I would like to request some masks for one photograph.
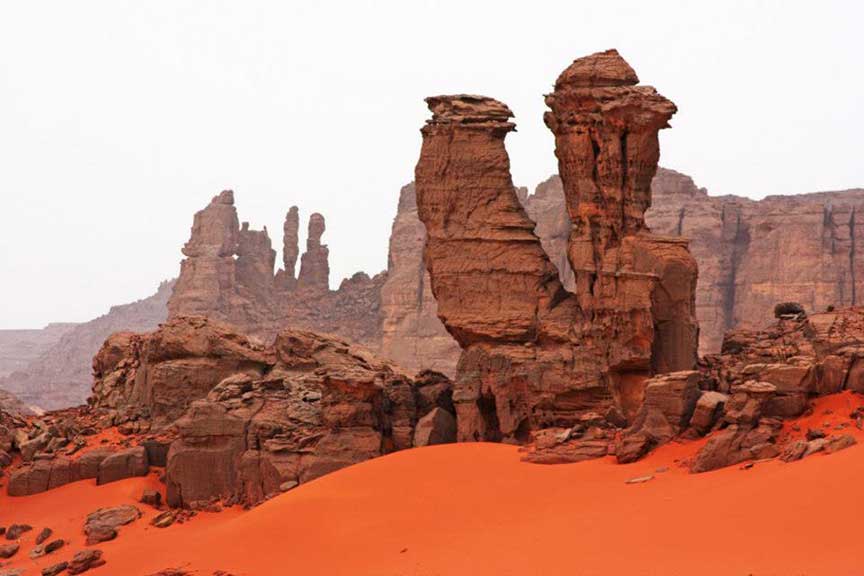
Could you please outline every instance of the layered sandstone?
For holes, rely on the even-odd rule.
[[[147,331],[155,329],[167,316],[167,304],[172,292],[174,281],[161,283],[156,293],[149,297],[129,304],[113,306],[108,313],[88,322],[82,323],[65,332],[59,340],[30,362],[22,369],[0,379],[0,389],[8,390],[20,398],[25,404],[46,409],[56,409],[83,404],[89,395],[92,384],[91,366],[93,357],[105,340],[113,333],[120,331]]]
[[[864,308],[852,307],[808,316],[803,313],[782,314],[772,325],[760,330],[739,329],[726,334],[720,354],[706,356],[700,364],[705,387],[724,397],[723,414],[716,427],[723,428],[700,451],[690,467],[693,472],[702,472],[752,459],[780,456],[788,462],[825,449],[831,451],[844,445],[845,439],[832,431],[820,431],[817,436],[783,443],[782,419],[800,416],[810,409],[812,398],[844,391],[864,392]]]
[[[737,327],[760,328],[771,323],[774,305],[786,301],[800,302],[808,312],[820,312],[831,306],[838,308],[860,304],[864,288],[862,243],[864,239],[864,189],[785,196],[772,196],[759,201],[733,196],[713,197],[695,186],[689,177],[667,170],[660,173],[654,182],[655,204],[647,216],[652,228],[670,234],[681,234],[691,239],[691,248],[701,268],[697,294],[697,313],[702,331],[700,349],[703,353],[718,352],[724,332]]]
[[[504,138],[514,127],[508,107],[490,98],[464,95],[427,98],[432,117],[423,128],[423,145],[416,170],[418,213],[427,230],[425,257],[441,320],[462,348],[454,390],[460,439],[523,439],[534,430],[554,425],[575,424],[586,411],[617,412],[632,417],[640,404],[645,380],[654,372],[692,368],[696,357],[697,330],[693,313],[696,267],[682,239],[651,236],[644,221],[659,150],[657,136],[676,108],[651,88],[638,86],[632,69],[613,51],[578,60],[559,77],[545,121],[556,135],[556,147],[571,225],[566,255],[575,273],[575,292],[567,292],[534,231],[535,223],[526,215],[511,180]]]
[[[773,305],[785,301],[799,301],[809,313],[823,311],[829,306],[842,307],[859,303],[863,288],[859,262],[864,238],[860,215],[864,212],[864,189],[772,197],[757,201],[738,196],[710,196],[704,188],[697,187],[689,176],[660,167],[652,183],[653,202],[644,217],[652,231],[666,235],[686,237],[699,269],[696,294],[696,315],[699,325],[699,353],[718,353],[725,332],[736,327],[759,328],[771,324]],[[418,350],[416,364],[412,364],[412,353],[399,350],[394,358],[408,366],[428,366],[451,373],[458,357],[437,318],[437,305],[425,297],[429,282],[399,271],[402,261],[418,263],[422,256],[403,248],[399,259],[391,259],[387,284],[400,283],[399,290],[412,305],[383,303],[384,342],[413,342],[417,323],[422,323],[422,334],[438,339],[432,352]],[[526,212],[536,224],[535,231],[567,290],[575,288],[575,278],[567,257],[567,241],[571,225],[559,176],[552,176],[522,201]],[[423,227],[411,211],[399,211],[391,240],[391,255],[396,238],[405,239],[405,231]],[[414,238],[425,237],[425,233],[414,232]],[[858,214],[857,224],[852,219],[853,214]]]
[[[0,468],[12,464],[8,493],[15,496],[33,494],[81,479],[96,478],[100,484],[147,473],[150,466],[165,467],[168,505],[181,507],[209,507],[216,501],[253,505],[291,487],[343,467],[395,450],[455,440],[455,419],[449,380],[431,372],[412,378],[362,348],[334,338],[296,329],[282,330],[272,345],[264,346],[223,323],[202,317],[175,317],[148,334],[116,333],[106,340],[93,362],[95,381],[88,407],[27,419],[0,410]],[[87,438],[111,426],[126,437],[118,444],[109,441],[117,432],[106,434],[103,443],[88,442]],[[10,454],[20,454],[21,465]]]
[[[42,329],[0,330],[0,378],[15,372],[25,370],[30,362],[38,358],[46,351],[58,342],[62,337],[76,326],[74,323],[52,323]]]
[[[380,354],[406,369],[417,372],[422,369],[431,369],[450,375],[454,374],[459,354],[459,346],[446,330],[438,317],[438,310],[423,256],[423,248],[426,237],[425,228],[418,218],[415,187],[413,183],[401,188],[397,213],[391,231],[389,247],[388,269],[386,279],[381,288],[381,337]]]

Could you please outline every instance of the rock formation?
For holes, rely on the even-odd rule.
[[[575,293],[567,292],[542,246],[512,184],[504,138],[514,127],[508,107],[490,98],[464,95],[427,98],[432,117],[423,128],[423,144],[416,171],[418,213],[427,230],[425,257],[441,320],[462,348],[454,390],[460,440],[526,439],[532,431],[552,425],[574,425],[585,412],[618,412],[632,418],[641,403],[646,379],[655,371],[690,369],[696,360],[697,330],[693,313],[696,267],[682,239],[651,236],[642,216],[650,203],[650,184],[659,154],[657,134],[675,111],[674,105],[648,87],[637,87],[634,73],[615,51],[576,60],[557,80],[546,121],[556,136],[556,147],[572,228],[568,242],[568,258],[575,273]]]
[[[300,327],[343,336],[376,349],[380,341],[379,311],[381,286],[384,281],[384,274],[371,278],[361,272],[343,281],[337,290],[329,290],[328,247],[320,242],[325,229],[324,217],[316,213],[310,216],[306,251],[302,254],[299,273],[295,279],[298,243],[299,210],[293,206],[287,214],[283,228],[283,269],[274,272],[275,256],[267,230],[251,230],[247,222],[240,227],[232,191],[224,191],[195,216],[190,238],[183,250],[185,256],[175,290],[168,304],[170,317],[203,316],[230,323],[244,332],[268,342],[284,327]]]
[[[360,348],[317,334],[291,329],[281,332],[272,346],[262,346],[219,322],[196,317],[176,317],[151,334],[118,334],[109,339],[94,360],[95,385],[91,408],[114,424],[133,423],[148,431],[176,428],[178,436],[167,455],[168,503],[177,507],[207,502],[213,498],[233,502],[256,503],[276,493],[285,482],[305,482],[330,471],[380,454],[412,446],[416,421],[435,410],[454,410],[449,400],[449,384],[433,374],[413,380]]]
[[[771,323],[773,305],[782,301],[799,301],[810,313],[852,305],[864,291],[864,275],[856,272],[864,236],[860,215],[864,212],[864,189],[774,197],[758,201],[735,196],[711,197],[684,175],[661,167],[652,181],[652,205],[644,217],[653,232],[688,238],[699,267],[696,295],[696,314],[700,327],[700,353],[718,353],[725,332],[736,327],[760,328]],[[460,348],[441,323],[423,259],[424,227],[417,214],[413,184],[403,188],[391,236],[388,271],[371,278],[361,273],[345,281],[338,290],[307,291],[300,298],[296,289],[299,212],[294,206],[285,217],[282,266],[269,283],[272,253],[266,232],[241,228],[224,233],[237,238],[237,260],[229,307],[215,299],[205,305],[186,299],[178,313],[203,313],[227,321],[228,310],[259,335],[272,340],[280,327],[294,325],[339,335],[365,345],[412,371],[430,368],[453,376]],[[40,331],[0,331],[0,367],[15,374],[0,375],[0,385],[22,396],[26,403],[49,409],[83,402],[90,386],[90,360],[111,331],[148,331],[166,318],[165,303],[172,292],[164,285],[157,295],[129,307],[117,306],[105,317],[83,325],[76,334],[59,340],[75,327],[63,324]],[[539,185],[533,194],[517,194],[566,290],[575,290],[575,277],[566,254],[571,225],[560,177],[554,176]],[[220,277],[214,274],[200,283],[209,292],[218,292]],[[177,303],[189,297],[181,291]]]
[[[859,270],[860,250],[855,250],[864,240],[860,216],[864,211],[864,189],[771,197],[758,201],[736,196],[709,196],[705,188],[698,188],[690,177],[671,170],[660,168],[652,183],[653,206],[645,213],[646,222],[654,233],[687,237],[699,268],[696,296],[696,314],[700,329],[700,354],[719,353],[724,334],[734,328],[760,328],[771,324],[774,304],[786,301],[800,302],[809,313],[824,311],[828,306],[847,307],[859,303],[864,285]],[[535,229],[551,259],[559,269],[565,287],[572,290],[575,283],[566,256],[566,241],[570,223],[564,207],[564,192],[559,178],[553,176],[524,201],[526,211],[537,224]]]
[[[114,424],[141,419],[157,426],[164,426],[174,421],[185,412],[191,402],[205,397],[216,384],[229,376],[239,372],[259,377],[263,375],[273,363],[273,353],[260,344],[233,331],[228,325],[201,317],[177,317],[160,326],[158,330],[146,334],[117,333],[108,338],[93,360],[93,394],[89,401],[93,408],[111,413]]]
[[[727,334],[720,354],[706,356],[700,364],[704,387],[723,397],[723,415],[717,425],[724,429],[706,444],[691,467],[694,472],[701,472],[751,459],[777,456],[780,452],[781,419],[799,416],[807,411],[813,397],[849,390],[864,393],[864,308],[854,307],[810,315],[798,314],[785,315],[763,330],[738,329]],[[788,445],[783,449],[785,461],[794,460],[826,447],[821,443],[808,446],[799,442],[796,446]],[[831,444],[846,441],[832,435]]]
[[[267,320],[266,301],[257,300],[253,297],[261,292],[269,292],[270,285],[260,285],[260,259],[256,257],[255,247],[261,248],[260,243],[264,241],[269,251],[269,238],[258,236],[257,242],[250,239],[252,235],[248,227],[244,230],[247,264],[240,266],[239,248],[241,233],[232,191],[227,190],[214,197],[207,207],[195,214],[190,238],[181,251],[187,257],[182,261],[180,274],[168,305],[170,315],[205,315],[223,320],[241,326],[249,326]],[[238,274],[238,268],[254,276],[248,279]],[[255,280],[259,281],[256,292],[247,288],[255,285]]]
[[[296,278],[295,276],[296,264],[299,254],[299,212],[298,207],[292,206],[286,216],[283,228],[283,268],[277,272],[276,283],[278,289],[285,291],[290,291],[295,289],[296,285]]]
[[[455,417],[449,380],[432,371],[412,378],[363,349],[330,337],[295,329],[281,331],[272,345],[264,346],[221,322],[200,317],[175,317],[153,332],[143,334],[117,333],[107,340],[93,361],[95,381],[89,407],[25,418],[0,411],[0,468],[12,464],[8,483],[10,496],[34,494],[78,480],[95,478],[99,484],[146,474],[151,466],[165,467],[168,505],[180,507],[208,507],[215,501],[253,505],[275,494],[350,464],[403,448],[455,441]],[[124,438],[119,443],[88,440],[101,430],[114,427]]]
[[[329,289],[329,251],[326,245],[321,245],[321,238],[326,228],[324,216],[314,212],[309,219],[306,250],[301,259],[301,266],[297,281],[298,289],[321,292]]]
[[[52,323],[42,329],[0,330],[0,378],[17,371],[25,371],[29,363],[37,359],[46,351],[58,342],[62,337],[77,325],[73,323]]]
[[[408,370],[432,369],[449,375],[454,374],[459,354],[459,346],[447,332],[437,315],[438,310],[423,256],[423,248],[426,237],[425,228],[418,218],[415,187],[412,183],[402,188],[390,238],[387,277],[381,288],[381,337],[380,354]]]
[[[155,329],[167,316],[167,303],[173,289],[174,281],[161,283],[156,293],[149,297],[132,303],[111,307],[108,313],[93,320],[75,326],[63,334],[60,339],[22,369],[0,378],[0,388],[12,392],[26,404],[44,409],[56,409],[83,404],[89,395],[92,384],[91,366],[94,354],[111,334],[120,331],[147,331]]]
[[[691,248],[700,266],[700,277],[697,293],[697,315],[700,321],[702,353],[717,353],[725,332],[737,327],[760,328],[771,323],[774,304],[786,301],[800,302],[808,312],[821,312],[831,305],[838,308],[860,304],[864,291],[864,277],[861,273],[864,255],[860,247],[864,241],[864,189],[786,196],[772,196],[759,201],[733,196],[713,197],[695,186],[689,177],[670,171],[662,171],[654,182],[655,206],[648,214],[652,229],[683,235],[692,239]]]
[[[656,172],[659,153],[658,130],[667,127],[676,107],[650,87],[639,86],[635,73],[616,51],[611,50],[576,61],[558,77],[553,94],[545,99],[551,109],[543,118],[556,137],[556,149],[566,205],[572,224],[568,247],[568,258],[575,275],[575,293],[582,308],[592,312],[596,326],[598,313],[610,315],[612,326],[622,320],[631,330],[634,322],[643,323],[645,332],[656,331],[650,356],[653,370],[664,372],[690,368],[695,361],[698,332],[693,309],[697,266],[687,250],[687,243],[678,238],[649,235],[644,215],[651,203],[651,182]],[[630,298],[649,297],[651,302],[633,303]],[[622,314],[622,305],[639,315]]]
[[[864,189],[773,197],[758,201],[736,196],[709,196],[705,189],[697,187],[688,176],[660,167],[652,183],[652,205],[645,214],[645,221],[654,233],[686,237],[699,269],[696,294],[696,316],[699,324],[700,354],[718,353],[725,333],[735,327],[758,328],[771,324],[773,305],[783,301],[800,301],[809,313],[823,311],[830,306],[838,308],[860,303],[860,296],[864,291],[864,275],[856,272],[861,251],[852,249],[864,245],[864,232],[860,216],[864,211]],[[535,231],[567,290],[573,291],[576,281],[567,257],[567,244],[571,226],[560,178],[555,176],[537,186],[536,191],[522,200],[526,213],[536,224]],[[418,364],[410,364],[410,352],[393,357],[407,366],[428,367],[454,374],[456,353],[446,362],[447,349],[453,349],[437,319],[437,305],[425,298],[414,298],[413,308],[382,302],[384,355],[387,341],[412,342],[416,324],[422,322],[422,332],[438,339],[432,352],[417,351]],[[398,230],[411,229],[412,224],[422,226],[410,212],[397,214],[391,246]],[[391,260],[388,275],[399,273],[400,261],[418,261],[420,257],[403,251],[399,260]],[[428,282],[415,280],[417,293],[425,292]],[[401,275],[404,296],[412,291]],[[391,332],[386,328],[391,317],[396,321]],[[851,226],[853,212],[858,215],[857,223]]]

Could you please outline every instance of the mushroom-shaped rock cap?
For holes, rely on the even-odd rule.
[[[475,95],[461,94],[457,95],[428,96],[425,100],[433,115],[427,124],[461,124],[465,125],[474,124],[481,125],[498,124],[512,127],[514,125],[507,121],[514,115],[508,106],[492,98]]]
[[[638,84],[639,80],[634,70],[620,55],[615,48],[577,59],[566,69],[561,73],[556,81],[555,89],[559,90],[565,88],[600,87],[634,85]]]

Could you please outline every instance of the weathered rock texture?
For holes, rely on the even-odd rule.
[[[64,333],[60,339],[22,369],[0,379],[0,388],[10,391],[27,404],[45,409],[54,409],[83,404],[89,395],[92,384],[91,366],[93,357],[107,337],[118,331],[148,331],[156,328],[167,316],[166,305],[173,289],[174,281],[161,283],[157,292],[148,298],[124,305],[113,306],[107,314],[88,322],[76,325]]]
[[[779,319],[772,325],[762,330],[739,329],[728,333],[723,343],[721,354],[706,356],[702,361],[703,369],[714,377],[718,391],[727,392],[735,386],[748,380],[756,380],[773,384],[777,389],[776,397],[765,409],[769,416],[795,416],[803,412],[809,397],[835,393],[846,389],[864,393],[864,307],[853,307],[796,318]]]
[[[455,441],[455,412],[450,381],[439,373],[423,372],[414,379],[360,347],[331,337],[294,329],[281,331],[272,345],[264,346],[225,323],[201,317],[175,317],[149,334],[120,333],[110,336],[93,361],[95,380],[89,406],[29,417],[12,415],[0,409],[0,469],[11,465],[7,490],[11,496],[31,495],[84,479],[96,479],[98,485],[148,473],[151,466],[165,467],[168,505],[210,508],[216,501],[253,505],[289,487],[363,460],[415,445]],[[99,440],[88,439],[109,427],[114,430]]]
[[[659,155],[658,134],[677,109],[651,87],[639,86],[634,70],[613,50],[577,60],[558,77],[554,92],[545,99],[551,109],[543,118],[556,137],[556,150],[567,209],[572,225],[568,246],[568,259],[575,274],[575,293],[581,307],[593,314],[593,328],[602,325],[606,333],[621,333],[641,323],[644,328],[635,327],[635,334],[646,333],[653,341],[649,355],[653,370],[661,372],[690,368],[695,360],[698,330],[694,314],[696,264],[687,249],[687,243],[676,237],[662,237],[649,234],[644,215],[652,201],[651,182],[656,172]],[[644,361],[646,350],[624,352],[633,359],[613,359],[613,364]]]
[[[813,452],[823,450],[829,442],[821,438],[807,438],[808,442],[797,439],[780,449],[782,419],[799,416],[808,410],[810,398],[850,390],[864,393],[864,308],[854,307],[810,315],[793,314],[780,318],[772,325],[762,330],[738,329],[727,334],[720,354],[706,356],[700,363],[703,387],[716,391],[704,393],[700,400],[711,394],[719,394],[723,400],[722,414],[715,426],[724,429],[710,439],[691,465],[691,471],[702,472],[748,460],[781,455],[784,460],[793,461]],[[847,440],[832,436],[829,445],[840,445]]]
[[[644,217],[653,232],[690,239],[689,248],[699,267],[696,295],[696,316],[699,324],[700,354],[718,353],[725,332],[736,327],[759,328],[771,324],[773,306],[780,301],[799,301],[810,313],[861,303],[864,281],[860,263],[864,234],[861,224],[864,211],[864,189],[772,197],[758,201],[736,196],[709,196],[706,190],[695,185],[689,176],[660,167],[652,183],[652,205]],[[407,366],[430,367],[454,374],[456,356],[442,326],[437,324],[437,305],[427,297],[428,281],[416,279],[413,289],[424,296],[411,299],[412,306],[393,306],[382,301],[382,315],[384,319],[383,353],[387,355],[386,341],[412,341],[416,323],[422,323],[422,333],[438,339],[432,350],[418,350],[416,364],[411,364],[410,353],[391,356]],[[522,200],[525,211],[536,224],[534,231],[558,271],[564,288],[573,291],[576,280],[566,254],[571,223],[560,178],[555,176],[537,186],[535,192]],[[399,212],[391,241],[391,255],[397,229],[406,230],[422,226],[409,211]],[[395,283],[394,274],[399,271],[400,261],[391,259],[387,284]],[[422,256],[403,250],[401,260],[419,262]],[[401,275],[401,292],[407,296],[414,292]],[[387,321],[392,315],[400,321],[388,334]]]
[[[864,189],[770,197],[758,201],[736,196],[709,196],[705,189],[697,187],[689,176],[660,167],[652,183],[653,206],[644,215],[653,232],[688,238],[699,269],[696,296],[696,313],[700,330],[700,354],[718,353],[725,333],[734,328],[761,328],[772,323],[774,304],[787,301],[800,302],[807,312],[820,312],[831,306],[838,308],[861,304],[864,276],[860,273],[864,232],[861,215],[864,211]],[[575,283],[566,255],[566,245],[570,224],[564,205],[564,192],[559,177],[552,177],[524,202],[526,211],[537,224],[535,230],[548,254],[558,268],[565,287],[572,290]]]
[[[283,327],[301,327],[342,336],[377,349],[380,339],[380,291],[385,278],[384,273],[372,278],[361,272],[343,281],[338,290],[329,290],[328,248],[320,242],[325,229],[325,217],[316,213],[310,216],[306,251],[302,254],[299,272],[295,278],[298,249],[299,210],[293,206],[287,214],[283,228],[283,269],[274,272],[275,255],[266,229],[259,231],[251,229],[247,223],[239,224],[232,191],[224,191],[195,216],[190,238],[183,249],[184,259],[174,293],[168,304],[170,317],[203,316],[227,322],[249,334],[270,342]]]
[[[695,310],[700,327],[700,353],[717,353],[726,331],[737,326],[760,327],[770,324],[774,303],[797,300],[810,312],[850,305],[861,300],[864,278],[858,265],[864,243],[864,189],[774,197],[756,201],[734,196],[712,197],[683,174],[660,168],[652,183],[653,204],[644,217],[653,232],[687,237],[699,267]],[[237,232],[237,266],[245,287],[228,290],[234,303],[241,323],[254,323],[253,318],[265,318],[264,327],[252,327],[272,339],[280,326],[295,325],[339,335],[361,343],[412,371],[428,368],[454,375],[460,347],[441,324],[423,259],[424,227],[418,218],[413,184],[403,188],[391,236],[388,271],[371,279],[361,273],[343,283],[339,290],[306,291],[302,298],[296,293],[297,276],[299,213],[295,206],[285,218],[282,267],[270,283],[272,251],[264,231]],[[15,391],[28,403],[51,409],[83,402],[89,388],[91,358],[112,331],[148,331],[168,316],[164,306],[172,291],[164,284],[155,296],[131,305],[113,307],[107,316],[79,326],[53,325],[42,331],[0,331],[0,369],[16,372],[0,379],[0,386]],[[575,278],[566,253],[571,225],[560,177],[552,176],[530,195],[517,194],[527,214],[536,224],[534,229],[566,289],[575,290]],[[231,308],[214,299],[205,305],[190,300],[180,307],[182,312],[198,312],[226,320]],[[207,292],[220,285],[220,276],[214,273],[205,284]]]
[[[58,342],[62,337],[77,325],[73,323],[52,323],[42,329],[22,330],[0,330],[0,377],[6,376],[14,372],[26,370],[29,363],[37,359],[46,351]]]
[[[697,293],[697,315],[700,321],[702,354],[717,352],[725,332],[736,327],[760,328],[771,323],[774,305],[786,301],[800,302],[808,312],[822,312],[829,306],[842,307],[859,304],[864,293],[864,243],[864,189],[786,196],[772,196],[759,201],[733,196],[713,197],[695,186],[689,177],[667,170],[659,173],[654,183],[655,202],[647,220],[654,230],[669,234],[681,234],[691,239],[691,249],[699,264],[700,275]]]
[[[439,442],[446,437],[447,416],[453,418],[448,381],[432,373],[413,380],[362,349],[332,338],[298,330],[281,331],[272,346],[262,347],[221,322],[198,317],[176,317],[151,334],[118,334],[109,339],[94,361],[96,380],[91,407],[117,423],[146,422],[149,429],[175,428],[179,437],[172,443],[166,459],[167,499],[171,506],[197,506],[215,500],[253,504],[277,493],[286,482],[305,482],[326,473],[381,454],[412,446],[418,419],[434,411],[434,432],[422,436],[424,442]]]
[[[182,415],[193,401],[204,398],[214,386],[227,377],[239,373],[260,377],[273,365],[273,352],[262,345],[236,332],[228,325],[202,317],[176,317],[162,325],[157,331],[143,334],[117,333],[108,338],[93,360],[94,385],[90,403],[93,408],[114,414],[114,423],[142,419],[159,426],[167,425]]]
[[[540,242],[512,184],[504,138],[514,127],[508,107],[490,98],[464,95],[427,98],[433,116],[423,128],[423,144],[416,171],[418,213],[427,230],[425,259],[441,320],[462,348],[454,391],[460,440],[524,439],[537,428],[576,424],[584,412],[614,410],[631,416],[638,409],[646,379],[655,371],[690,369],[696,360],[697,328],[693,314],[696,267],[682,239],[657,237],[648,232],[643,215],[651,201],[650,184],[659,154],[657,134],[676,110],[673,104],[648,87],[638,87],[634,72],[613,50],[578,60],[559,77],[545,121],[553,131],[572,228],[568,240],[568,259],[575,273],[575,293],[568,292]]]
[[[460,349],[455,340],[449,335],[438,317],[438,310],[423,256],[423,249],[426,238],[425,228],[418,218],[415,187],[413,183],[401,188],[398,209],[393,225],[390,239],[387,277],[381,288],[381,337],[380,354],[408,370],[432,369],[449,375],[454,375]]]

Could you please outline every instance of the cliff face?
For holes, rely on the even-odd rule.
[[[425,228],[418,218],[415,186],[411,183],[401,189],[397,214],[394,221],[390,238],[387,276],[381,290],[381,355],[412,371],[431,369],[447,374],[454,374],[459,354],[459,346],[447,332],[437,315],[438,311],[423,257],[423,248],[426,237]]]
[[[48,410],[83,404],[90,393],[92,382],[91,366],[93,357],[107,337],[118,331],[147,331],[155,329],[167,316],[167,303],[175,284],[171,281],[160,284],[158,291],[148,298],[124,305],[113,306],[107,314],[88,322],[76,325],[65,333],[58,341],[22,369],[0,379],[0,388],[13,393],[26,404]]]
[[[52,323],[42,329],[0,330],[0,377],[6,376],[13,372],[24,370],[30,362],[41,356],[44,352],[59,341],[62,337],[77,325],[73,323]]]
[[[657,132],[666,126],[676,107],[652,88],[640,86],[634,72],[614,50],[577,60],[559,76],[544,120],[556,136],[556,149],[570,224],[566,252],[575,277],[575,291],[567,292],[541,243],[511,181],[504,138],[514,127],[508,107],[488,97],[459,95],[427,98],[432,117],[423,128],[423,144],[416,170],[418,213],[427,230],[425,257],[441,320],[462,348],[454,386],[460,440],[522,439],[532,432],[550,426],[573,425],[588,412],[607,413],[611,419],[630,418],[641,404],[644,382],[652,373],[689,369],[695,364],[697,337],[694,309],[696,266],[683,239],[650,235],[643,216],[651,201],[650,185],[659,155]]]
[[[697,312],[701,330],[700,353],[718,352],[725,332],[735,327],[760,328],[772,322],[774,304],[786,301],[800,302],[808,312],[820,312],[832,305],[838,308],[859,304],[863,288],[861,244],[864,240],[861,216],[864,210],[864,189],[765,198],[759,201],[733,196],[713,197],[695,186],[689,177],[664,169],[654,181],[655,201],[646,218],[653,230],[669,234],[681,234],[691,239],[691,249],[699,263],[700,271],[697,293]]]

